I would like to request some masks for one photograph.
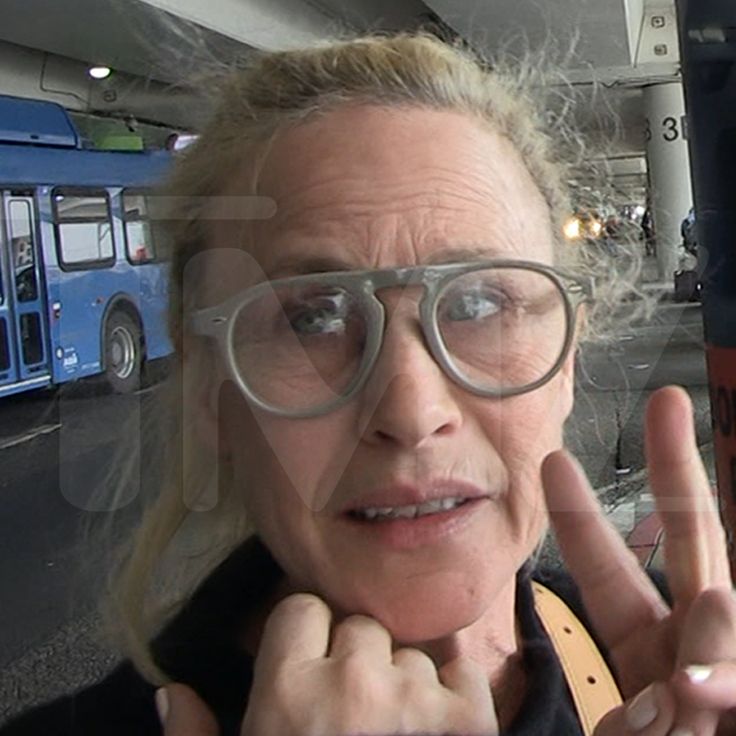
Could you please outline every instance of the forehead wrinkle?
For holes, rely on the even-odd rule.
[[[524,220],[508,217],[515,212],[509,205],[509,197],[491,197],[480,191],[468,191],[468,187],[454,187],[456,191],[451,191],[449,186],[443,190],[437,185],[424,186],[422,191],[416,192],[416,183],[392,188],[394,192],[388,191],[386,186],[376,187],[381,192],[374,192],[362,182],[363,189],[352,198],[344,188],[328,197],[311,197],[305,201],[290,201],[279,205],[275,217],[262,225],[268,231],[299,230],[318,231],[330,229],[330,225],[349,230],[366,225],[362,221],[378,221],[397,216],[409,226],[422,227],[430,226],[443,215],[464,224],[470,214],[475,225],[493,229],[499,227],[507,230],[511,221],[524,226]]]
[[[546,202],[511,142],[459,116],[414,110],[408,116],[391,110],[361,111],[359,115],[336,111],[326,117],[292,128],[273,146],[259,182],[259,193],[273,197],[278,205],[274,220],[254,224],[269,252],[290,239],[319,247],[359,253],[362,261],[389,258],[394,262],[417,260],[439,231],[444,242],[486,241],[494,248],[513,255],[551,257],[552,238]],[[425,126],[439,146],[418,134]],[[388,141],[381,147],[376,142],[382,135]]]
[[[427,206],[436,207],[447,197],[486,209],[497,202],[505,202],[513,192],[504,182],[496,180],[490,168],[487,176],[467,171],[460,176],[457,169],[430,165],[414,167],[401,178],[394,176],[389,180],[380,176],[370,177],[367,172],[355,177],[338,172],[280,193],[276,198],[277,208],[277,218],[291,218],[293,210],[298,213],[303,210],[334,207],[339,206],[359,215],[361,208],[370,208],[379,205],[385,212],[387,203],[401,202],[403,206],[414,206],[414,199],[419,206],[426,200]],[[421,182],[419,191],[417,181]]]
[[[481,233],[462,235],[439,226],[423,231],[418,237],[410,233],[402,233],[400,226],[389,234],[384,232],[378,237],[372,237],[370,233],[354,237],[341,230],[329,234],[325,231],[311,234],[303,230],[285,231],[259,259],[267,271],[277,264],[294,263],[326,257],[332,257],[348,264],[355,269],[395,267],[421,264],[433,261],[436,255],[451,249],[463,249],[488,253],[487,258],[510,257],[524,257],[520,247],[524,241],[511,239],[505,231],[494,235]],[[477,256],[469,256],[472,261]],[[455,256],[454,260],[462,260]]]
[[[351,254],[355,262],[367,265],[381,259],[381,250],[396,249],[400,260],[419,262],[424,254],[444,245],[484,245],[496,255],[500,251],[516,257],[524,256],[525,247],[531,245],[530,240],[534,237],[522,213],[517,212],[504,201],[489,203],[483,218],[473,217],[472,223],[467,221],[468,210],[460,201],[456,207],[444,197],[438,197],[434,201],[383,208],[377,213],[372,208],[346,206],[336,212],[327,204],[294,214],[289,218],[280,218],[278,225],[263,239],[268,242],[266,257],[293,243],[308,244],[319,249]],[[414,254],[399,254],[410,247]]]

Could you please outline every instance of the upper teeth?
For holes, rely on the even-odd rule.
[[[418,505],[414,505],[397,507],[374,507],[362,509],[355,512],[362,517],[370,520],[378,517],[399,518],[415,518],[415,517],[447,510],[451,509],[459,505],[466,500],[464,497],[452,497],[450,498],[438,499]]]

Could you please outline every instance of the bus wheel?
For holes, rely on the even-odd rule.
[[[105,374],[108,385],[117,393],[131,393],[140,387],[142,361],[143,363],[141,332],[139,327],[135,320],[125,313],[117,311],[108,318],[105,334]]]

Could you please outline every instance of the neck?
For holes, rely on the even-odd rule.
[[[486,673],[493,692],[494,705],[501,729],[506,730],[520,707],[526,690],[522,656],[522,638],[516,622],[515,609],[516,582],[513,578],[507,587],[500,591],[490,608],[478,619],[470,625],[443,638],[427,642],[415,642],[405,645],[421,650],[429,656],[438,668],[458,657],[470,659],[480,665]]]
[[[500,729],[506,730],[521,706],[526,690],[526,679],[522,659],[522,638],[516,622],[515,608],[516,582],[513,578],[507,587],[499,592],[492,606],[478,619],[467,627],[439,639],[424,642],[394,643],[394,649],[406,646],[425,652],[439,668],[456,657],[466,657],[478,663],[486,672],[493,694],[493,698]],[[252,657],[256,655],[265,623],[273,607],[286,596],[298,591],[283,578],[270,596],[246,621],[242,631],[241,644]]]

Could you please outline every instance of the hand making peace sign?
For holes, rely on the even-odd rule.
[[[736,608],[723,533],[706,474],[696,448],[690,400],[682,389],[666,388],[654,394],[648,405],[645,440],[650,479],[665,528],[666,573],[674,604],[670,609],[601,510],[586,479],[576,462],[564,450],[550,454],[543,465],[542,472],[550,514],[566,564],[579,586],[593,626],[610,653],[626,703],[605,716],[596,729],[596,736],[632,734],[643,736],[707,736],[736,734]],[[178,703],[164,730],[167,736],[201,736],[218,733],[213,718],[194,694],[179,684],[169,690]],[[387,707],[369,710],[381,716],[370,733],[398,733],[411,723],[409,703],[404,697],[402,707],[392,715]],[[432,697],[454,698],[454,694],[440,683],[429,660],[422,660],[424,670],[433,677],[421,679],[416,672],[408,678]],[[271,698],[259,712],[281,717],[296,706],[292,695],[279,705]],[[446,724],[444,706],[435,710],[423,707],[415,712],[425,718],[425,733],[429,724]],[[482,701],[481,677],[475,671],[467,678],[467,698]],[[374,667],[378,680],[387,684],[385,704],[404,688],[390,686],[386,667]],[[352,712],[350,691],[329,702],[346,712]],[[313,700],[324,711],[327,701],[312,677]],[[274,631],[287,611],[282,605],[268,623]],[[329,631],[329,614],[325,606],[318,630]],[[494,712],[489,698],[475,713]],[[494,722],[487,722],[482,733],[498,733]],[[307,713],[303,702],[296,711]],[[364,642],[366,653],[372,648]]]
[[[626,704],[608,714],[598,726],[596,736],[637,733],[643,736],[736,734],[736,672],[736,601],[733,596],[725,539],[709,483],[696,446],[690,401],[685,391],[671,386],[654,393],[647,408],[645,442],[650,482],[664,527],[666,576],[674,604],[670,609],[613,527],[603,515],[580,468],[564,450],[548,456],[542,470],[550,514],[565,562],[579,587],[593,626],[610,653]]]

